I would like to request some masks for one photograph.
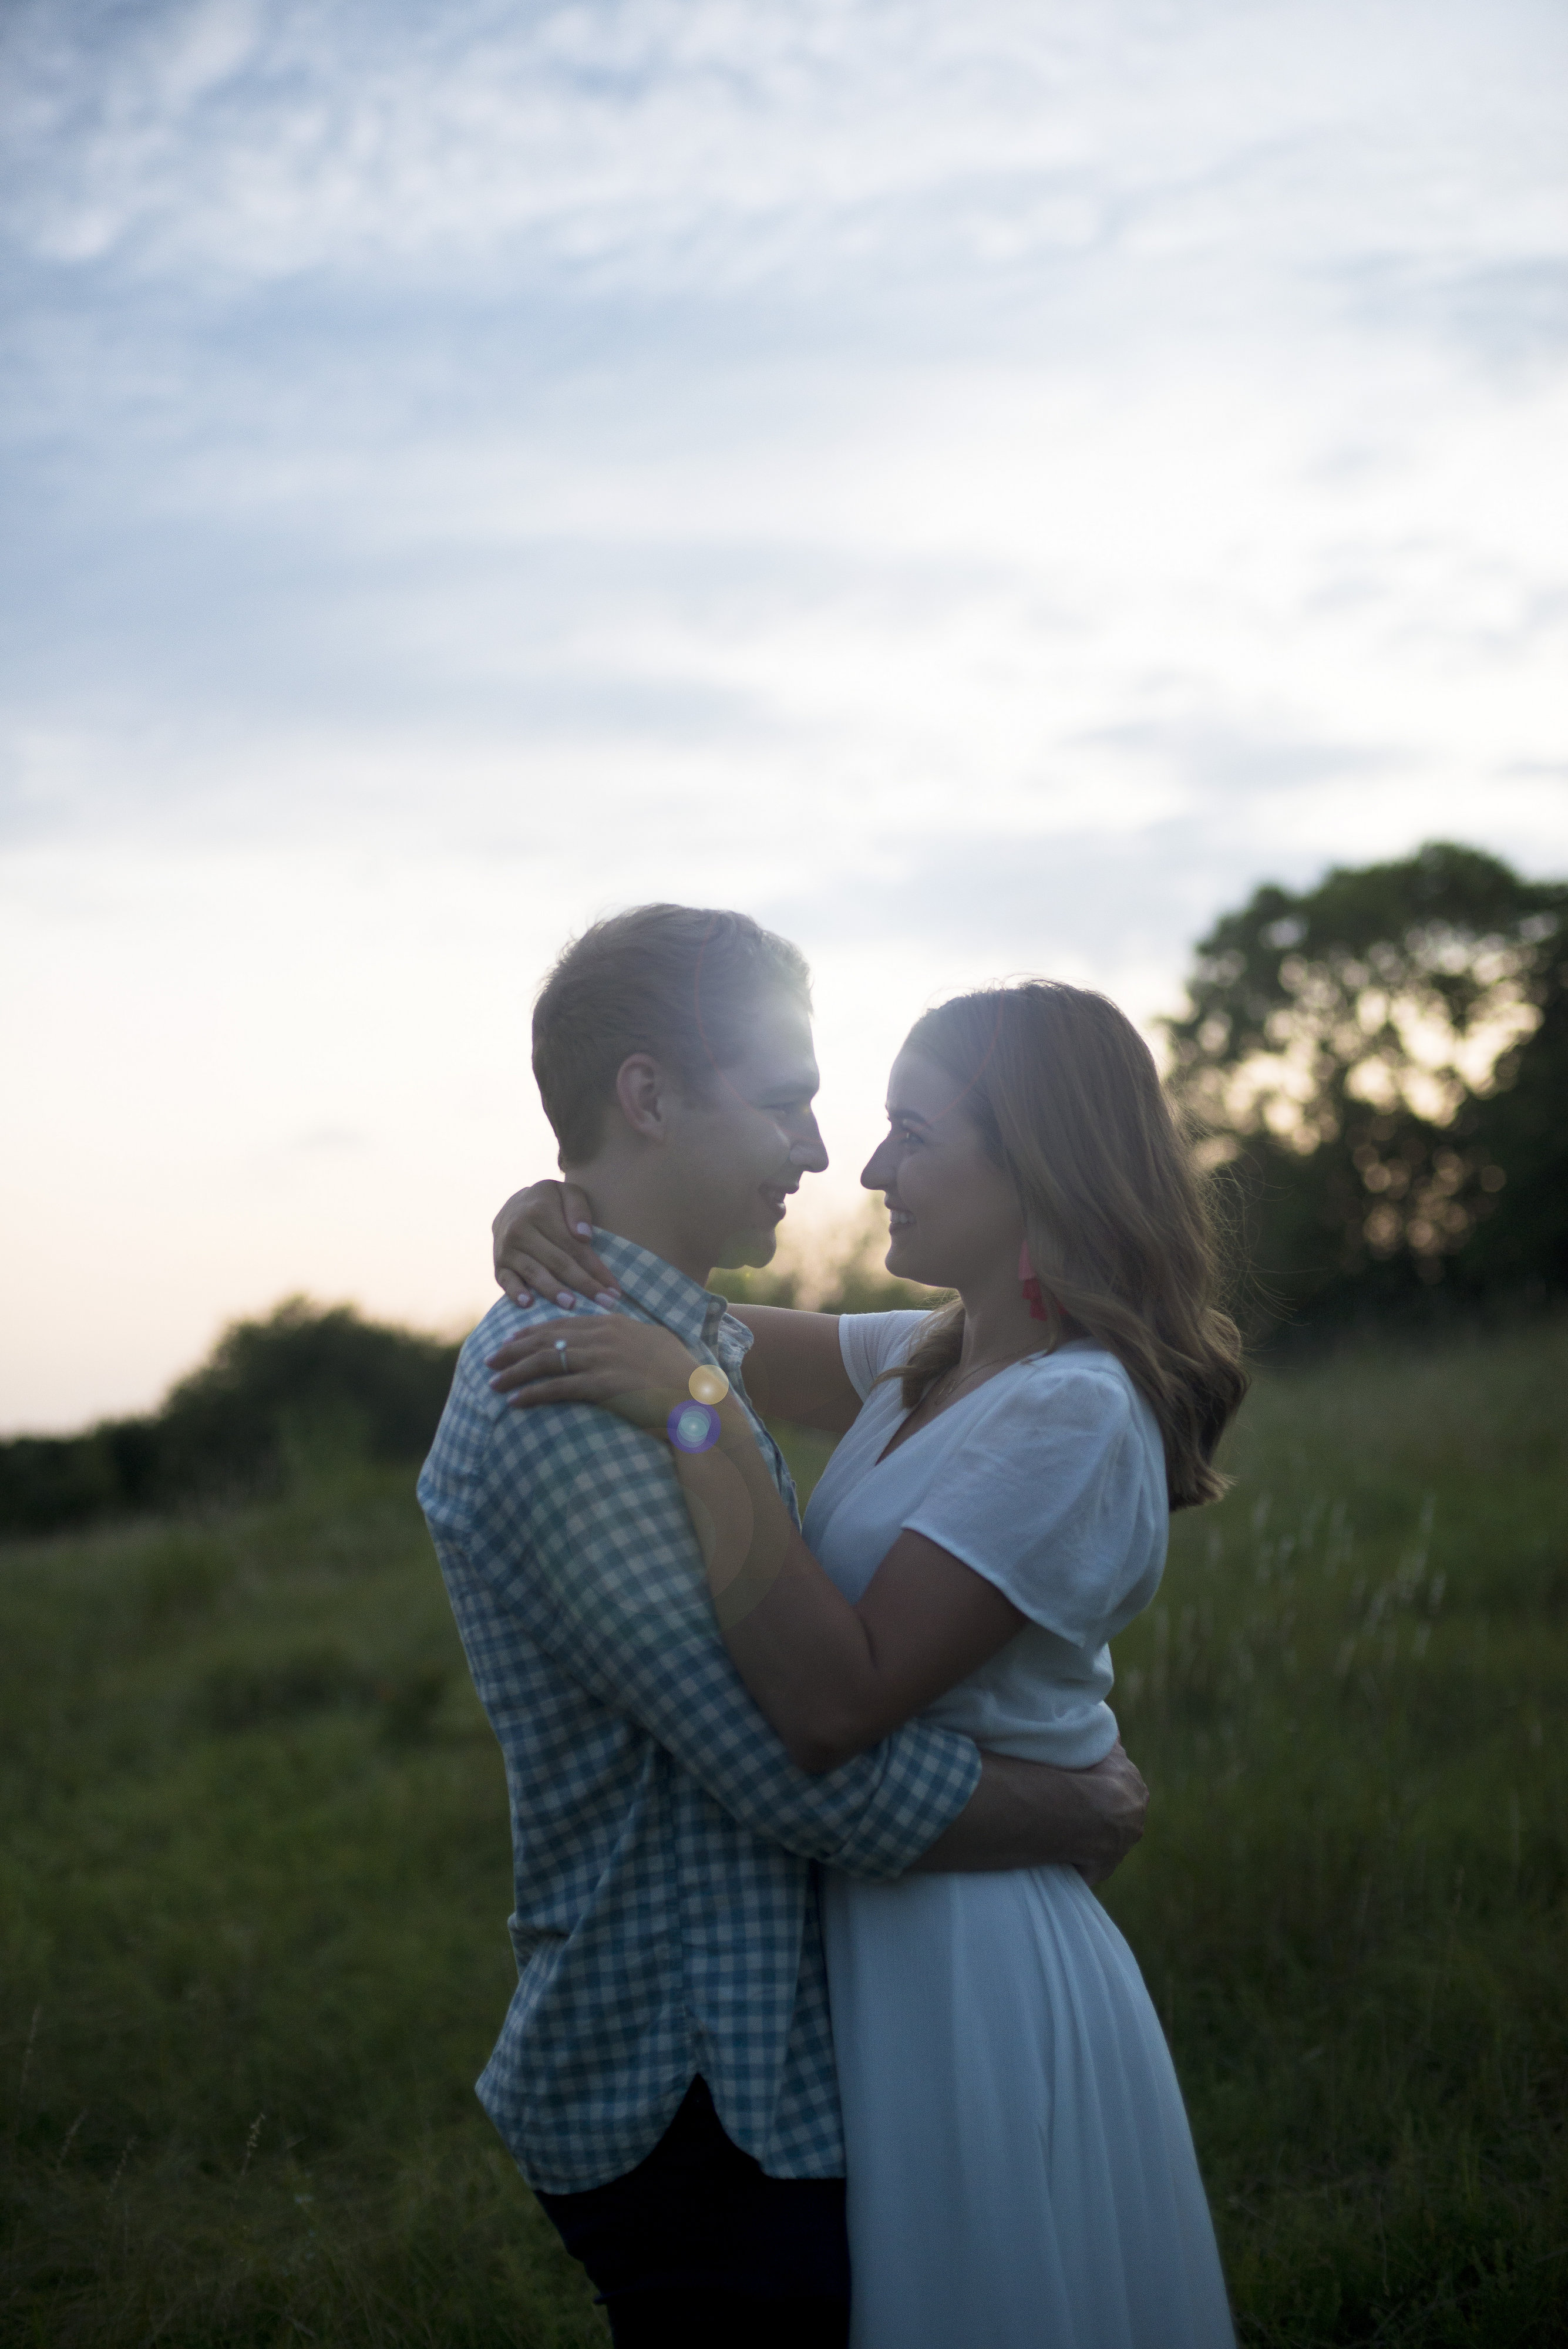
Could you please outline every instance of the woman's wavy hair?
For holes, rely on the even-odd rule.
[[[905,1042],[948,1072],[992,1159],[1015,1184],[1047,1319],[1043,1351],[1080,1331],[1116,1355],[1151,1406],[1162,1433],[1172,1509],[1216,1500],[1229,1483],[1212,1465],[1218,1442],[1247,1391],[1238,1328],[1220,1308],[1220,1247],[1210,1183],[1200,1173],[1147,1047],[1125,1015],[1104,996],[1061,982],[1028,981],[961,995],[922,1015]],[[958,1302],[934,1312],[900,1375],[908,1410],[960,1360],[964,1308]]]

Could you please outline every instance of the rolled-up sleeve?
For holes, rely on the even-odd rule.
[[[967,1737],[913,1722],[833,1773],[813,1777],[797,1767],[747,1692],[716,1630],[701,1559],[673,1467],[660,1442],[587,1406],[554,1406],[525,1413],[497,1411],[477,1464],[483,1499],[474,1518],[488,1528],[488,1555],[479,1559],[501,1603],[516,1609],[554,1661],[608,1708],[639,1723],[737,1822],[789,1850],[866,1879],[889,1879],[905,1872],[966,1806],[981,1774],[980,1754]],[[576,1443],[565,1420],[591,1421]]]

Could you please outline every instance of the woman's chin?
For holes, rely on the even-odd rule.
[[[890,1277],[928,1285],[929,1278],[919,1267],[918,1254],[899,1235],[891,1240],[884,1259],[885,1269]]]

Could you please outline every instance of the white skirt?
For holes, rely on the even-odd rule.
[[[1075,1869],[1054,1867],[1018,1872],[912,1876],[885,1886],[823,1871],[823,1903],[836,2053],[845,2119],[853,2296],[852,2349],[1232,2349],[1233,2332],[1210,2219],[1178,2083],[1158,2021],[1128,1945]]]

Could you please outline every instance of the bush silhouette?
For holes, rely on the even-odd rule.
[[[171,1507],[198,1498],[274,1490],[312,1463],[357,1456],[385,1462],[418,1461],[429,1447],[450,1387],[458,1348],[434,1338],[368,1320],[350,1306],[321,1308],[298,1296],[281,1303],[267,1319],[232,1324],[203,1365],[175,1385],[156,1414],[100,1424],[79,1437],[16,1439],[0,1445],[0,1532],[36,1533],[130,1510]]]

